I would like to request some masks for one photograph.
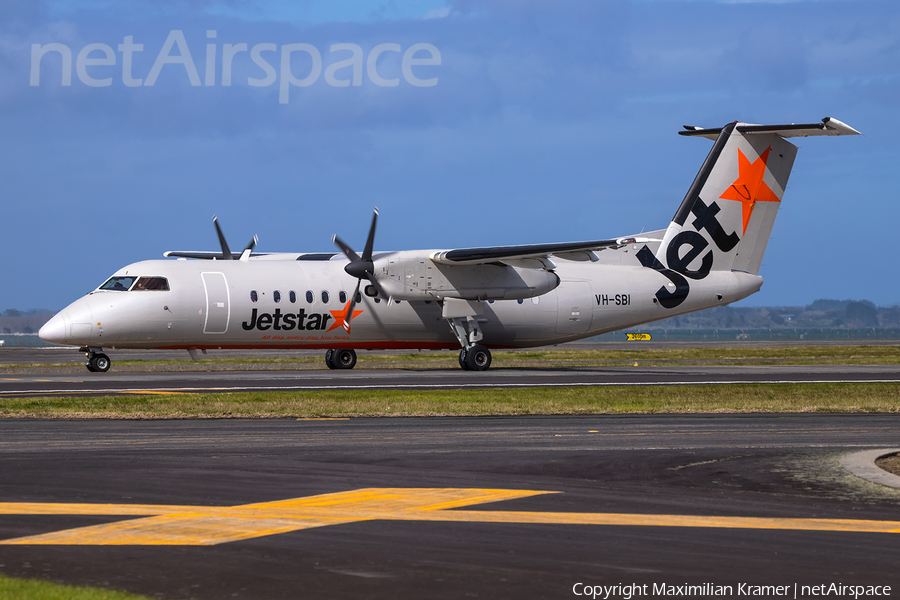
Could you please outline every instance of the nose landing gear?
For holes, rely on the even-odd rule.
[[[95,352],[90,349],[86,349],[85,352],[87,359],[85,365],[89,372],[106,372],[110,369],[111,363],[110,359],[106,354]]]

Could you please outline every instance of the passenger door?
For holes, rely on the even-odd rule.
[[[203,281],[206,297],[206,313],[203,332],[207,334],[226,334],[230,319],[230,294],[224,273],[218,272],[202,272],[201,276]]]

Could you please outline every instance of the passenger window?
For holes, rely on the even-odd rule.
[[[322,301],[326,305],[329,301],[329,295],[327,291],[322,291],[321,295]]]
[[[358,304],[362,302],[362,294],[358,292],[356,294],[356,303]]]
[[[339,300],[342,304],[346,303],[347,299],[347,295],[345,291],[340,291],[339,294]]]
[[[273,293],[273,298],[275,303],[280,303],[281,299],[281,295],[280,291],[276,290]]]
[[[524,303],[524,299],[519,299],[518,298],[517,303],[521,305],[522,304]]]
[[[258,296],[257,291],[253,290],[250,293],[250,297],[252,302],[255,303],[258,301]]]
[[[289,292],[289,301],[292,303],[296,303],[297,298],[296,294],[297,293],[293,290]]]
[[[312,304],[314,301],[314,296],[312,291],[306,291],[305,295],[307,303]]]
[[[112,277],[102,285],[101,285],[99,289],[104,290],[127,291],[135,281],[136,277]]]

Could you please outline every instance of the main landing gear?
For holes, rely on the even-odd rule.
[[[352,349],[329,349],[325,355],[325,362],[329,369],[352,369],[356,365],[357,359],[356,352]]]
[[[89,372],[107,372],[110,368],[111,362],[108,356],[100,352],[96,352],[92,349],[83,349],[87,358],[85,365]]]
[[[459,365],[463,370],[476,371],[485,371],[491,366],[492,358],[489,349],[478,343],[483,337],[481,330],[476,319],[472,316],[465,318],[459,317],[447,318],[448,322],[462,349],[459,354]]]

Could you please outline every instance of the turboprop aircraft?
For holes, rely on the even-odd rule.
[[[241,253],[231,251],[214,216],[221,252],[165,252],[165,256],[179,260],[150,260],[124,266],[98,288],[66,307],[41,328],[39,336],[47,342],[79,346],[91,372],[107,372],[111,363],[103,348],[186,349],[192,358],[211,349],[324,349],[328,368],[353,369],[358,349],[460,349],[459,366],[479,372],[491,366],[491,349],[532,347],[571,341],[740,300],[759,290],[763,282],[758,272],[797,150],[785,137],[856,135],[857,131],[832,117],[815,124],[757,125],[735,122],[713,130],[687,126],[680,135],[706,137],[715,142],[667,229],[603,240],[514,246],[384,252],[373,251],[378,212],[374,214],[362,255],[336,236],[332,238],[341,253],[255,253],[256,237]]]

